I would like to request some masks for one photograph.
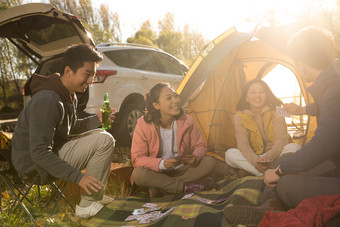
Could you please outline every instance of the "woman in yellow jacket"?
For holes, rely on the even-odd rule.
[[[276,114],[276,106],[282,106],[282,101],[275,96],[265,82],[259,79],[250,80],[246,85],[242,95],[237,105],[237,112],[234,118],[235,135],[237,144],[237,148],[231,148],[226,151],[225,158],[228,165],[235,168],[242,169],[252,175],[258,176],[262,176],[264,171],[268,168],[279,164],[282,158],[287,156],[282,154],[293,153],[301,147],[297,144],[293,143],[288,143],[289,136],[287,130],[287,126],[284,117]]]

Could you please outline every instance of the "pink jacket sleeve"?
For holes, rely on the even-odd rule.
[[[200,131],[193,120],[194,119],[188,116],[190,124],[192,125],[190,132],[190,141],[191,147],[190,149],[192,152],[196,157],[196,162],[200,161],[202,157],[204,157],[206,154],[207,148],[203,139],[203,137]]]
[[[151,169],[155,171],[159,171],[158,167],[161,160],[161,158],[157,158],[158,151],[159,147],[159,139],[156,130],[153,130],[153,125],[145,122],[143,118],[140,118],[137,123],[133,136],[131,149],[131,153],[132,165],[135,167],[146,167]],[[156,135],[151,136],[154,132]]]

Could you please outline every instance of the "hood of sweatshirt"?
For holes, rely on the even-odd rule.
[[[60,78],[60,74],[56,73],[55,74],[44,76],[36,74],[33,74],[32,79],[30,86],[32,92],[32,96],[36,93],[41,90],[52,90],[59,94],[62,99],[62,100],[73,103],[72,102],[74,99],[74,95],[71,95],[67,89],[62,83],[61,79]]]

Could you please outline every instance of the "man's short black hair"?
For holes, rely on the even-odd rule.
[[[310,26],[301,30],[292,36],[288,44],[288,50],[294,60],[306,64],[315,69],[323,69],[329,65],[329,64],[335,57],[334,39],[332,35],[329,31],[314,26]]]
[[[79,68],[83,67],[84,63],[87,62],[92,62],[99,63],[103,58],[101,54],[94,49],[94,47],[87,44],[76,44],[66,48],[68,49],[64,52],[63,59],[63,72],[65,68],[68,65],[75,74]]]

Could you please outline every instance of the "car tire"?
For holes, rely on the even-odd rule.
[[[138,119],[142,116],[143,116],[143,106],[145,105],[139,104],[128,104],[123,111],[122,114],[120,122],[118,131],[115,133],[118,141],[121,145],[131,147],[132,137]]]

